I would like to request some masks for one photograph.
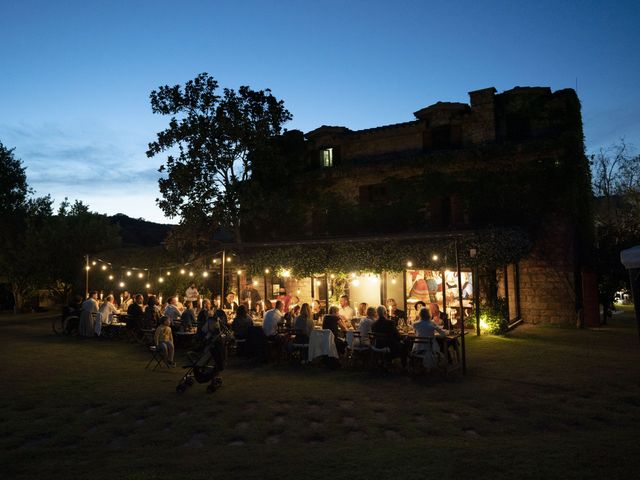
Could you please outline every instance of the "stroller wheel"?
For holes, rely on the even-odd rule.
[[[192,386],[194,383],[194,379],[191,377],[187,377],[185,380],[185,384],[188,386]]]
[[[217,377],[213,379],[213,384],[217,387],[223,386],[222,385],[222,379],[221,377]]]

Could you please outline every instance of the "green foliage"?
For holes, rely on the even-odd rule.
[[[250,254],[243,255],[243,261],[247,264],[251,274],[260,274],[267,268],[271,270],[290,269],[292,274],[299,277],[305,277],[326,272],[337,274],[347,274],[351,272],[376,272],[402,271],[409,260],[418,268],[446,268],[455,265],[454,237],[439,237],[430,239],[416,240],[409,242],[388,241],[336,242],[320,246],[301,246],[264,248]],[[469,267],[476,263],[480,266],[493,266],[511,263],[527,253],[531,247],[528,238],[523,232],[516,230],[492,230],[461,238],[459,248],[461,264]],[[476,248],[477,258],[470,258],[469,253],[471,248]]]
[[[22,209],[26,200],[29,191],[27,183],[25,170],[20,160],[15,157],[14,153],[14,149],[9,149],[0,142],[0,218],[6,218],[7,216],[15,213]]]
[[[268,155],[271,140],[281,133],[283,124],[292,118],[283,101],[276,99],[269,90],[253,90],[246,86],[241,86],[238,91],[226,88],[219,92],[217,81],[206,73],[202,73],[182,86],[163,86],[151,93],[150,97],[153,114],[171,115],[168,128],[157,134],[157,140],[149,144],[148,158],[166,151],[176,151],[177,155],[171,154],[160,168],[167,176],[158,180],[162,197],[157,203],[168,217],[179,216],[185,225],[209,225],[211,234],[220,226],[235,232],[236,240],[240,241],[240,227],[242,196],[251,174],[256,155]]]
[[[508,305],[506,299],[502,297],[498,297],[492,304],[481,309],[480,320],[484,332],[492,334],[505,334],[508,330],[509,323],[508,318]]]

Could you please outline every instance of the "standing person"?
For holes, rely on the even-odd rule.
[[[273,338],[277,336],[278,330],[278,326],[282,321],[284,309],[284,304],[281,300],[277,300],[274,308],[266,312],[264,316],[263,323],[263,328],[265,335],[269,338]]]
[[[82,303],[82,310],[79,325],[79,336],[92,337],[94,336],[95,326],[94,314],[99,313],[98,300],[97,302],[98,295],[98,291],[91,291],[89,298]]]
[[[176,296],[172,296],[169,300],[168,304],[164,310],[163,315],[169,318],[170,325],[173,325],[175,321],[180,319],[181,313],[177,306],[178,301]]]
[[[291,296],[288,295],[286,290],[284,287],[280,287],[277,299],[278,300],[282,301],[284,306],[284,310],[287,311],[289,310],[289,305],[291,300]]]
[[[243,290],[240,295],[240,303],[246,305],[249,311],[256,311],[259,307],[260,302],[262,299],[258,291],[254,288],[252,283],[248,279]]]
[[[196,320],[195,311],[193,307],[193,303],[188,299],[185,303],[185,309],[182,313],[181,318],[182,324],[181,326],[183,331],[188,331],[196,324]]]
[[[199,293],[196,287],[196,284],[192,282],[186,290],[185,293],[185,308],[186,306],[186,302],[191,302],[193,309],[198,303],[199,297]]]
[[[338,311],[339,318],[341,318],[345,325],[351,325],[353,319],[355,315],[355,311],[350,305],[349,297],[346,295],[341,295],[340,300],[340,307]]]
[[[154,341],[156,346],[162,353],[166,365],[171,368],[175,367],[174,358],[174,351],[175,353],[172,331],[170,325],[170,319],[167,317],[161,317],[161,323],[157,328],[154,335]]]
[[[122,300],[120,306],[120,312],[125,313],[128,311],[128,307],[133,303],[133,299],[131,297],[129,292],[125,290],[122,295]]]

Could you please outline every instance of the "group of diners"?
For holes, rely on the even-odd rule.
[[[440,312],[438,303],[432,303],[427,307],[424,302],[418,302],[415,306],[417,313],[417,320],[409,325],[405,312],[397,308],[396,302],[392,299],[387,300],[386,304],[375,307],[360,302],[356,311],[351,307],[348,295],[341,295],[339,306],[331,306],[326,314],[315,316],[313,307],[308,303],[294,306],[287,313],[283,301],[277,300],[273,308],[265,312],[262,325],[265,336],[277,345],[285,346],[291,334],[295,335],[295,344],[308,344],[313,330],[318,329],[328,330],[332,332],[338,355],[344,355],[348,345],[347,332],[357,332],[351,344],[361,347],[371,347],[371,337],[376,348],[388,348],[391,359],[399,358],[401,365],[405,368],[409,354],[419,354],[430,348],[428,342],[413,343],[412,338],[433,338],[437,335],[446,336],[448,324],[445,313]],[[242,323],[242,335],[252,324],[251,316],[246,315],[246,310],[239,310],[234,323],[240,318]]]

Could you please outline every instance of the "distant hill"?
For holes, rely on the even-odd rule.
[[[124,214],[119,213],[110,217],[112,223],[119,225],[123,245],[128,246],[134,245],[139,246],[157,246],[162,243],[173,226],[169,224],[162,224],[151,222],[141,219],[132,218]]]

